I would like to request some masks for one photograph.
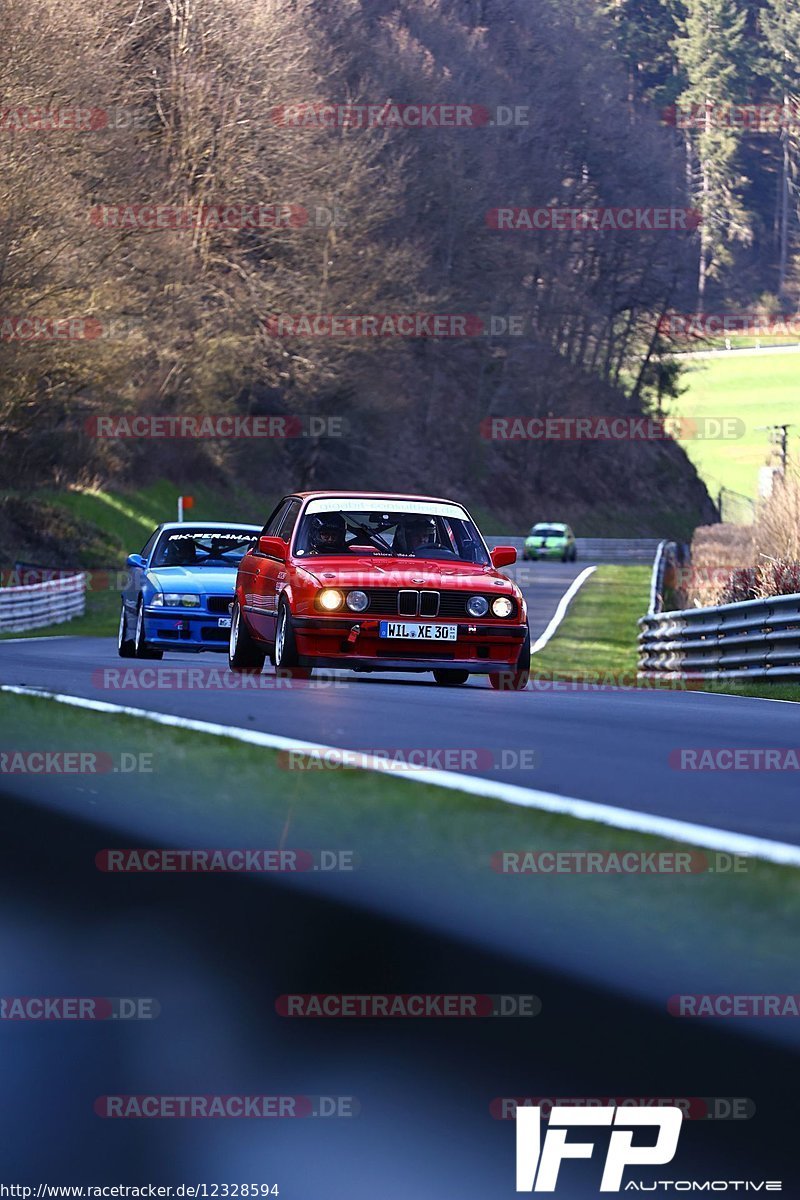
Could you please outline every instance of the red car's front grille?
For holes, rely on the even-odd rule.
[[[469,593],[465,591],[445,590],[438,592],[423,588],[419,593],[418,607],[414,608],[410,602],[414,597],[414,590],[391,588],[366,589],[369,600],[368,613],[377,614],[448,618],[472,619],[467,612],[466,605],[469,596],[473,594],[484,594],[489,606],[498,593]],[[513,620],[517,615],[517,607],[515,602],[514,609],[507,620]]]
[[[398,604],[399,588],[387,588],[383,589],[367,589],[369,601],[368,611],[372,613],[382,613],[394,615],[398,615]]]

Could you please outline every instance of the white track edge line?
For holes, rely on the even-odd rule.
[[[64,634],[66,635],[52,635],[34,636],[14,638],[0,638],[0,646],[7,644],[17,644],[27,642],[40,642],[52,640],[65,640],[77,635]]]
[[[481,777],[468,776],[444,770],[421,768],[400,772],[388,761],[384,764],[374,762],[357,768],[523,807],[567,815],[575,818],[691,844],[707,849],[757,858],[782,865],[800,866],[800,846],[783,843],[613,806],[523,787]],[[317,743],[302,742],[294,738],[198,720],[23,686],[0,685],[0,692],[48,699],[74,707],[105,713],[129,716],[176,728],[230,739],[270,749],[310,753],[350,754],[349,750]]]
[[[589,576],[597,569],[595,564],[584,569],[573,581],[570,586],[560,599],[554,615],[545,630],[536,641],[531,650],[532,654],[538,653],[551,639],[564,619],[570,603],[577,592]]]

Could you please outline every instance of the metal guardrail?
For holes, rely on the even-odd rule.
[[[36,584],[0,588],[0,632],[21,632],[63,622],[84,614],[87,574],[78,573],[71,576]]]
[[[800,593],[712,607],[650,613],[639,620],[639,673],[642,678],[657,676],[664,679],[800,679]]]
[[[624,539],[602,538],[576,538],[577,555],[581,560],[593,562],[648,563],[652,561],[660,543],[659,538],[638,538]]]
[[[660,611],[662,605],[664,576],[666,564],[666,549],[669,543],[663,539],[658,545],[653,564],[653,568],[651,576],[648,614],[654,614]]]
[[[576,549],[578,560],[591,563],[650,563],[660,544],[659,538],[616,539],[612,538],[576,538]],[[489,546],[504,545],[514,546],[520,559],[525,538],[517,536],[492,536],[485,539]]]

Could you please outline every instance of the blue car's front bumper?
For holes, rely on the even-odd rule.
[[[184,607],[146,606],[144,611],[145,625],[145,639],[148,645],[161,650],[171,650],[184,652],[213,651],[227,652],[230,632],[230,613],[221,611],[209,611],[204,607],[189,609]],[[219,598],[213,598],[218,601],[215,607],[221,610],[223,606]]]

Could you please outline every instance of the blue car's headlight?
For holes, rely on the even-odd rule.
[[[200,597],[196,594],[164,593],[156,593],[150,602],[151,606],[186,607],[198,607],[200,604]]]

